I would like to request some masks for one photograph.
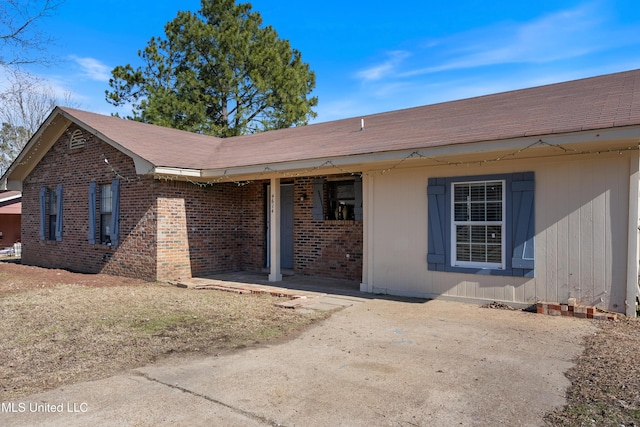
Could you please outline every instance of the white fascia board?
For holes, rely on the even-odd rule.
[[[7,197],[2,197],[0,194],[0,203],[20,198],[23,196],[20,194],[16,195],[14,195]]]
[[[154,167],[151,172],[156,175],[178,176],[193,177],[199,178],[203,176],[200,170],[196,169],[175,168],[169,167]]]
[[[629,140],[635,140],[636,146],[640,141],[640,126],[630,126],[622,128],[600,129],[564,134],[557,134],[535,135],[509,139],[455,144],[394,151],[390,151],[329,158],[320,158],[278,163],[233,167],[234,168],[202,169],[202,178],[216,178],[224,176],[243,176],[260,174],[266,178],[272,173],[276,173],[291,171],[327,169],[333,166],[344,167],[351,165],[404,160],[417,151],[421,156],[433,157],[485,153],[503,151],[515,151],[526,148],[540,141],[547,143],[538,145],[544,148],[546,144],[560,145],[566,148],[572,144],[589,143],[600,143]]]
[[[564,145],[586,143],[609,142],[616,141],[633,140],[637,143],[640,143],[640,126],[627,126],[621,127],[602,129],[597,129],[570,133],[541,135],[534,137],[549,144],[558,145]]]

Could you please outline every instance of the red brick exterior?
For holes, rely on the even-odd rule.
[[[191,182],[164,182],[156,194],[158,203],[158,280],[164,280],[188,277],[223,271],[258,270],[265,266],[265,239],[264,198],[263,186],[259,184],[240,186],[233,183],[223,183],[201,187]]]
[[[151,178],[137,176],[132,159],[89,133],[83,133],[87,143],[84,148],[73,150],[68,149],[69,136],[76,128],[72,126],[65,132],[35,167],[23,184],[22,238],[23,242],[22,263],[92,273],[103,273],[155,280],[156,276],[155,258],[156,250],[156,210],[153,191],[160,184]],[[89,183],[94,180],[98,185],[111,183],[117,173],[121,182],[120,245],[116,247],[88,243],[89,205]],[[54,192],[58,184],[63,184],[63,241],[40,240],[40,208],[39,191],[43,186]],[[44,234],[49,235],[48,223]]]
[[[360,281],[362,277],[363,235],[363,228],[362,221],[350,221],[312,220],[313,197],[308,196],[313,194],[312,188],[314,177],[296,179],[294,187],[294,270],[301,274]],[[303,200],[299,200],[303,194],[309,195]],[[324,200],[328,199],[325,193]]]
[[[22,221],[23,263],[93,273],[103,273],[163,281],[226,271],[259,270],[266,265],[266,181],[246,184],[224,183],[202,186],[190,182],[172,181],[137,175],[131,158],[89,133],[83,133],[87,143],[84,148],[72,150],[68,148],[69,135],[76,129],[74,125],[65,132],[33,170],[23,184],[23,216]],[[312,197],[301,200],[302,194],[312,194],[313,178],[299,178],[294,181],[294,270],[300,274],[357,280],[361,280],[362,262],[362,221],[312,221]],[[114,179],[120,179],[120,245],[89,244],[87,236],[89,217],[89,182],[94,181],[99,185],[109,183]],[[40,240],[40,188],[44,186],[53,192],[58,184],[63,184],[63,241]],[[96,217],[96,231],[100,230],[98,213]]]

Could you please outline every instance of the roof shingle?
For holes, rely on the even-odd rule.
[[[640,125],[640,70],[625,72],[413,108],[280,130],[223,139],[129,121],[68,108],[62,110],[113,141],[157,166],[200,169],[218,169],[374,153],[399,150],[422,149],[432,147],[619,127]],[[365,122],[364,130],[360,131],[361,119]]]

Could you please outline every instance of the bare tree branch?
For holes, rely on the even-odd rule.
[[[41,30],[40,25],[47,17],[51,16],[64,0],[1,0],[0,5],[0,66],[13,66],[34,63],[48,63],[52,59],[45,53],[48,45],[52,44],[52,39]]]
[[[56,105],[65,105],[71,107],[77,107],[71,96],[70,92],[66,91],[61,94],[56,94],[54,89],[43,80],[39,78],[17,69],[9,69],[6,74],[9,85],[5,91],[0,93],[0,172],[7,168],[51,112]]]

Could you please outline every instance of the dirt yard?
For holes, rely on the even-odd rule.
[[[568,404],[563,410],[548,414],[545,420],[549,425],[560,426],[609,426],[621,427],[640,426],[640,319],[635,318],[616,321],[595,321],[599,328],[598,334],[586,338],[585,350],[577,361],[577,365],[568,372],[567,376],[572,384],[567,393]]]
[[[305,314],[276,307],[276,298],[270,296],[240,295],[225,292],[188,290],[166,285],[107,275],[87,275],[4,262],[0,264],[0,402],[76,382],[104,377],[150,363],[168,355],[183,354],[214,354],[294,336],[304,328],[327,316],[318,312]]]
[[[87,275],[0,262],[0,350],[3,356],[0,362],[0,399],[4,401],[80,381],[105,377],[153,362],[169,355],[217,354],[275,340],[293,337],[304,328],[324,318],[322,313],[303,314],[274,306],[274,297],[240,295],[211,291],[198,291],[104,275]],[[631,318],[616,322],[595,321],[599,332],[586,339],[585,350],[574,368],[567,373],[572,385],[567,392],[568,406],[545,417],[546,424],[556,426],[640,426],[640,321]]]

